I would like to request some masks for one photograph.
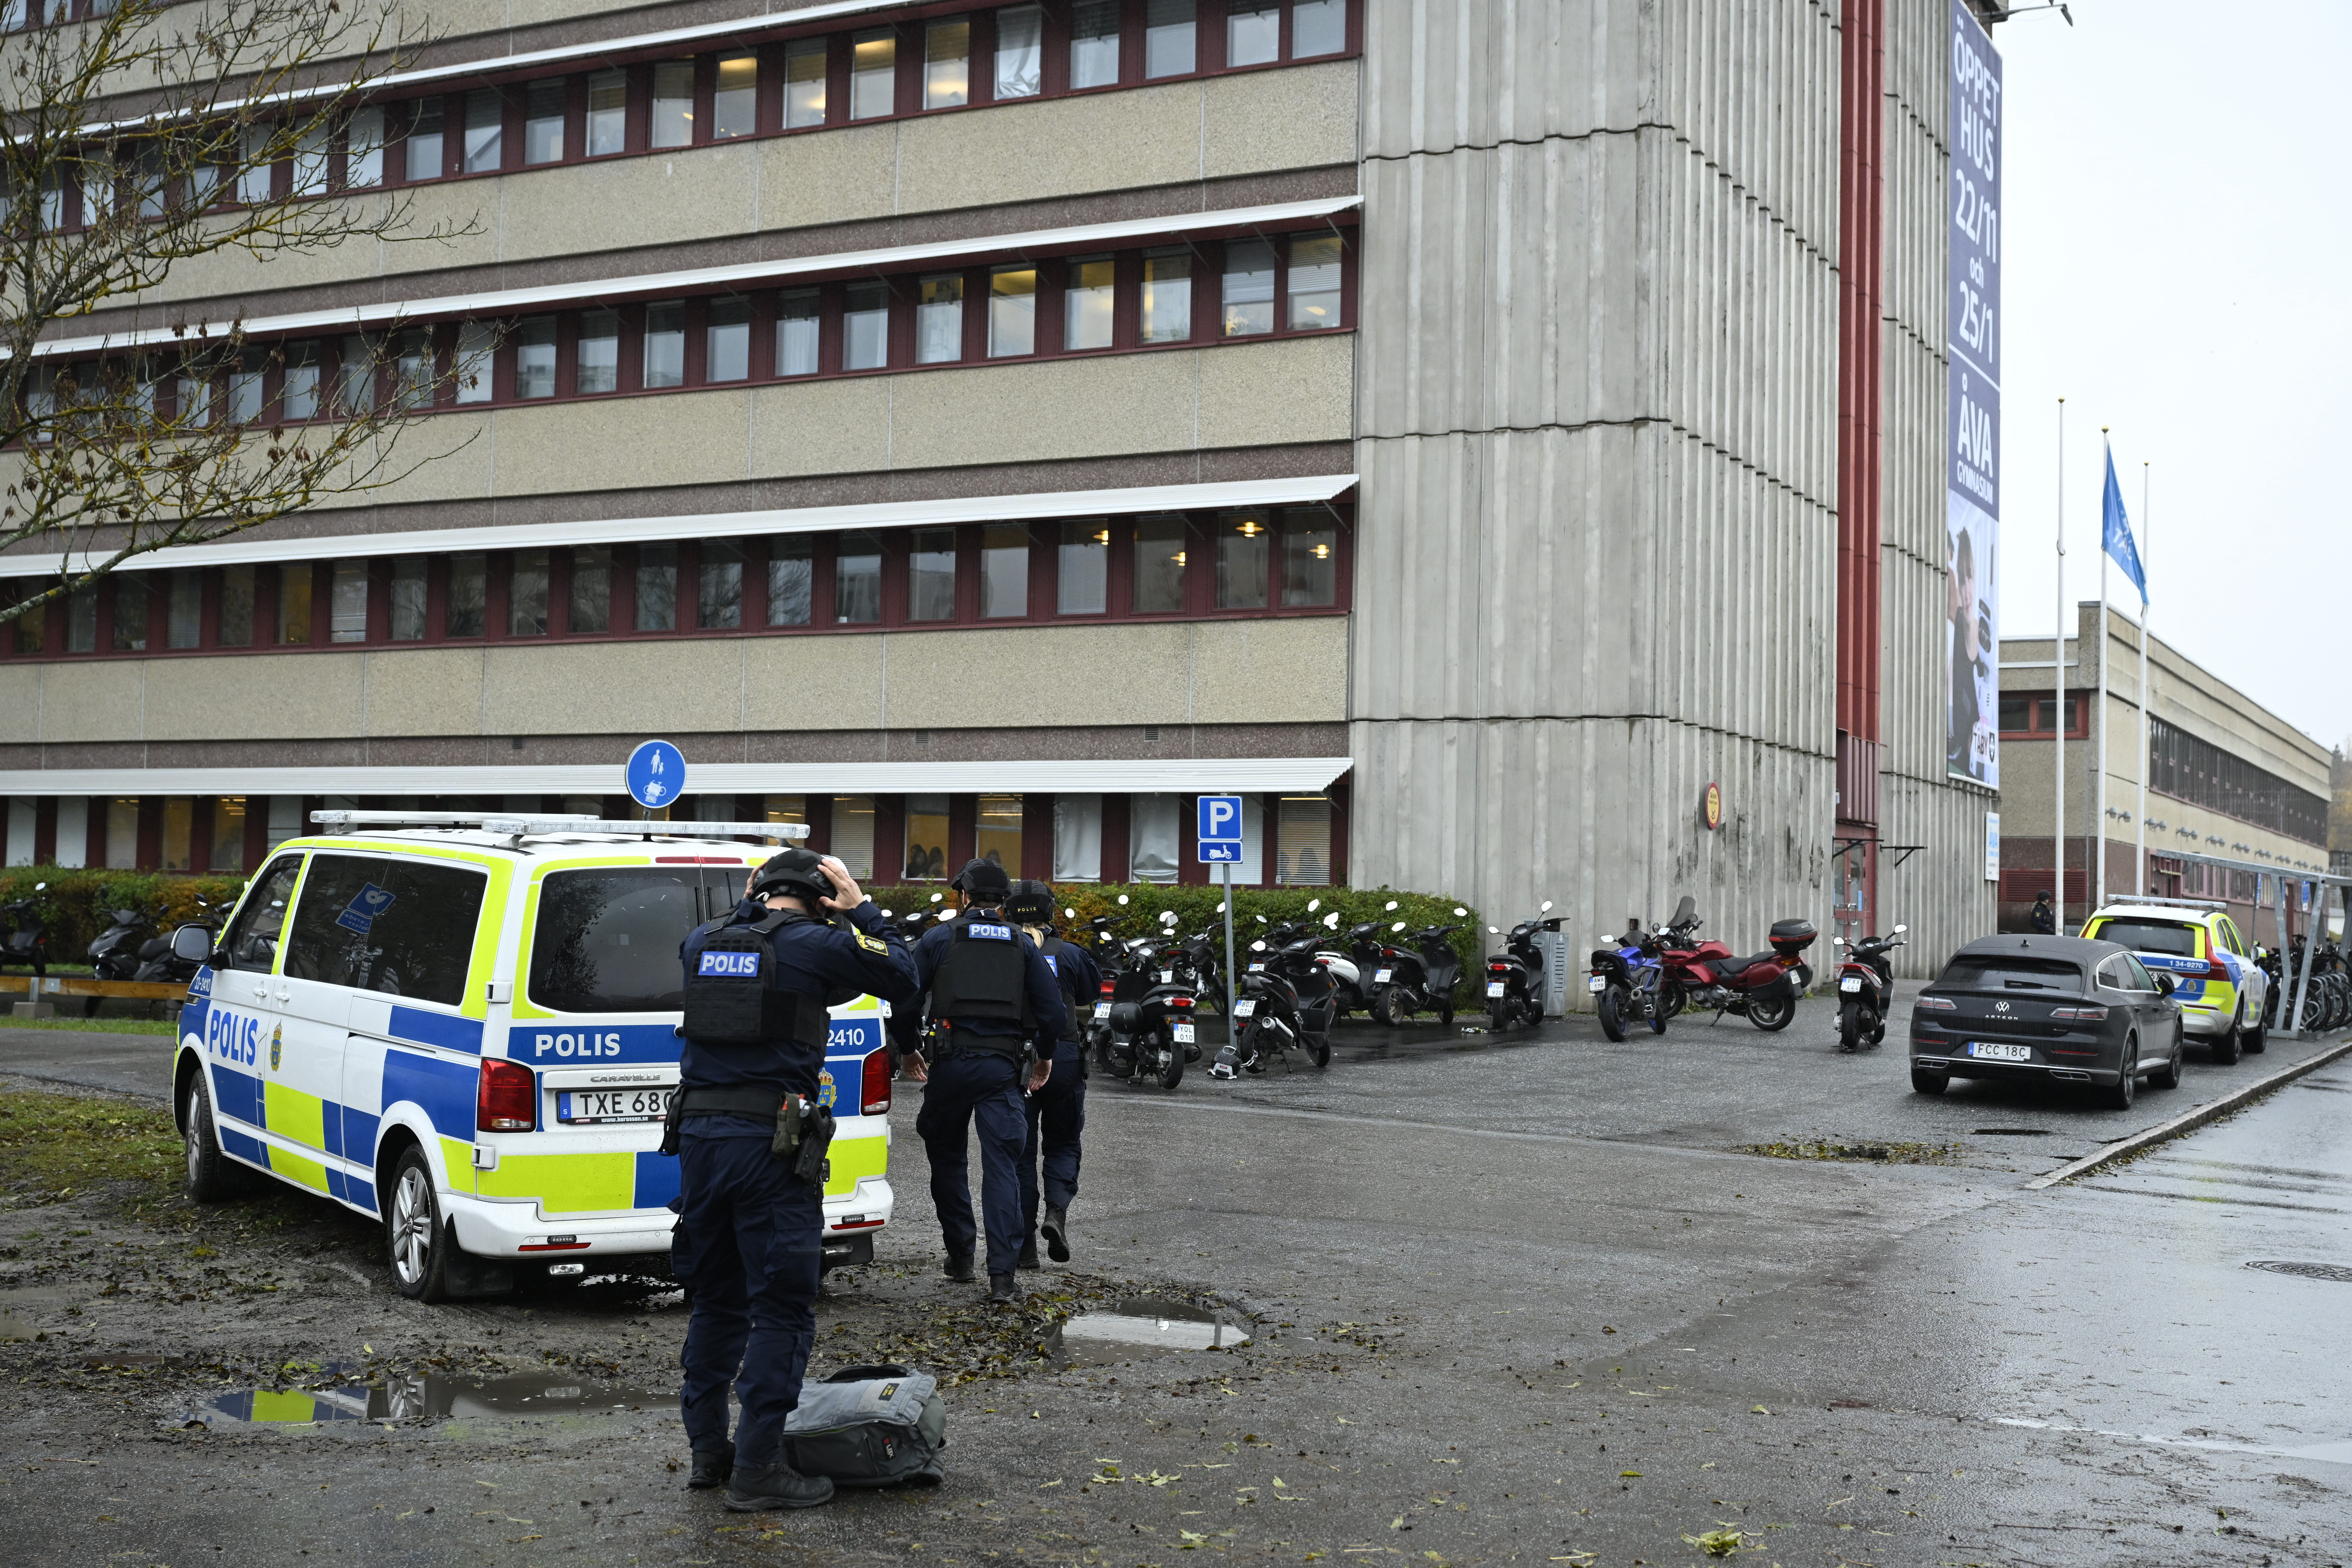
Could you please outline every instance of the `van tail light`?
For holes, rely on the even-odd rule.
[[[537,1125],[536,1079],[529,1067],[505,1060],[490,1059],[481,1063],[478,1103],[478,1131],[529,1131]]]
[[[2109,1009],[2105,1006],[2080,1006],[2076,1007],[2058,1007],[2052,1010],[2051,1016],[2054,1019],[2072,1019],[2086,1021],[2099,1021],[2107,1018]]]
[[[862,1113],[868,1116],[887,1114],[891,1107],[891,1077],[887,1050],[876,1050],[865,1058],[862,1069],[860,1097]]]

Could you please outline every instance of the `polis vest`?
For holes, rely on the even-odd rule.
[[[1029,1029],[1035,1022],[1028,998],[1026,960],[1018,929],[999,915],[969,916],[950,924],[949,952],[941,958],[932,979],[929,1012],[933,1018],[953,1024],[1001,1024]]]
[[[682,1034],[699,1044],[711,1047],[752,1046],[784,1040],[823,1052],[829,1037],[829,1015],[821,996],[777,988],[773,937],[780,929],[810,917],[786,910],[752,923],[728,924],[689,940],[687,949]]]

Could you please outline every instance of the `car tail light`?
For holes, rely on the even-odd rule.
[[[2098,1021],[2107,1018],[2109,1008],[2103,1006],[2053,1007],[2050,1016],[2054,1019],[2073,1019],[2087,1021]]]
[[[530,1068],[509,1061],[492,1059],[481,1063],[478,1103],[478,1131],[527,1131],[536,1127],[536,1081]]]
[[[1955,1010],[1956,1005],[1951,999],[1924,994],[1916,998],[1915,1007],[1934,1010]]]
[[[860,1102],[862,1113],[869,1116],[887,1114],[891,1107],[891,1074],[887,1050],[877,1050],[865,1058],[861,1076]]]

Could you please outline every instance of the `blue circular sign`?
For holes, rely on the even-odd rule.
[[[680,751],[669,742],[655,740],[643,742],[632,753],[625,767],[625,784],[629,795],[641,805],[655,810],[671,805],[686,788],[686,763]]]

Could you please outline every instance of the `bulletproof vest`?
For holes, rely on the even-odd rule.
[[[1063,939],[1048,935],[1042,944],[1043,952],[1054,969],[1065,1001],[1066,1013],[1062,1039],[1077,1042],[1083,1038],[1081,1018],[1087,1015],[1080,1010],[1094,999],[1081,997],[1078,993],[1080,965],[1075,961],[1083,951]]]
[[[1030,1028],[1035,1022],[1028,999],[1026,962],[1019,929],[999,915],[959,919],[950,925],[949,950],[933,974],[929,1012],[932,1017],[960,1024],[998,1023]]]
[[[822,996],[780,989],[774,985],[776,959],[772,938],[782,926],[809,918],[787,910],[750,924],[729,924],[709,932],[689,962],[684,983],[684,1035],[704,1046],[752,1046],[786,1040],[822,1051],[829,1039],[829,1016]]]

